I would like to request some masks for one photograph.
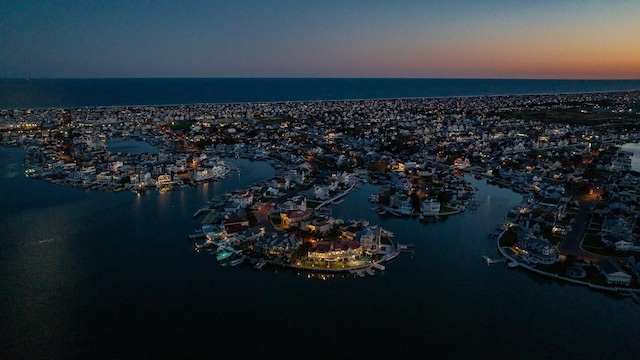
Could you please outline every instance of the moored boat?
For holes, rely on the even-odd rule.
[[[233,252],[225,251],[221,252],[216,256],[216,258],[218,261],[222,261],[228,258],[233,255]]]

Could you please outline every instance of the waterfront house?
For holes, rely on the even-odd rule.
[[[163,175],[159,175],[156,181],[156,186],[159,188],[163,186],[167,186],[172,184],[172,181],[170,176],[166,174],[161,174]]]
[[[440,202],[435,199],[429,199],[431,200],[426,200],[421,203],[421,210],[424,215],[430,215],[434,216],[438,214],[440,212],[441,206]]]
[[[233,193],[228,196],[228,200],[236,204],[241,208],[245,208],[253,204],[254,198],[253,193],[249,191],[246,191],[242,192],[235,192]]]
[[[376,253],[380,250],[381,246],[382,229],[376,226],[374,227],[366,227],[363,231],[358,232],[357,241],[359,241],[362,248],[363,252],[368,255],[372,255]]]
[[[353,241],[320,241],[313,244],[308,253],[307,257],[310,261],[317,262],[325,261],[329,263],[359,259],[362,255],[362,248],[359,242],[351,240]]]
[[[329,198],[329,190],[327,186],[319,185],[314,185],[314,198],[318,200],[325,200]]]
[[[595,266],[600,272],[605,277],[607,284],[614,285],[630,285],[632,277],[622,269],[620,265],[610,260],[609,259],[599,261],[594,264]]]
[[[263,236],[256,239],[254,245],[254,250],[263,254],[283,258],[289,259],[293,252],[299,248],[302,243],[302,239],[299,237],[290,235],[280,236],[273,234],[269,236]]]
[[[550,265],[560,261],[558,248],[550,243],[545,239],[534,236],[530,234],[522,235],[521,233],[518,237],[517,245],[522,253],[521,258],[525,261],[534,264]]]
[[[224,221],[223,222],[223,226],[226,234],[232,234],[247,230],[249,227],[249,222],[247,218],[243,217],[238,217],[234,218],[230,218]]]
[[[629,251],[640,252],[640,246],[636,245],[635,243],[624,240],[620,240],[614,243],[614,244],[616,251]]]

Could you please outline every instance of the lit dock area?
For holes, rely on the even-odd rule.
[[[360,269],[353,269],[348,271],[355,276],[356,275],[360,277],[365,277],[365,273],[364,270]]]

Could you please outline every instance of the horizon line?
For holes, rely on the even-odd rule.
[[[106,77],[101,76],[97,77],[0,77],[0,80],[151,80],[155,79],[160,80],[193,80],[236,79],[277,80],[281,79],[292,80],[352,80],[356,79],[363,80],[503,80],[509,80],[520,81],[524,80],[533,81],[640,81],[640,78],[547,78],[525,77],[520,78],[514,77],[411,77],[363,77],[359,76],[353,77],[307,77],[293,76],[289,77],[285,76],[258,76],[254,77],[248,76],[228,76],[206,77],[192,77],[188,76],[184,77],[175,76],[127,77]]]

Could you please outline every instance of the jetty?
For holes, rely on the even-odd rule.
[[[189,239],[194,240],[204,238],[206,236],[202,231],[191,234],[188,235]]]
[[[507,258],[500,258],[494,259],[490,258],[486,255],[482,255],[482,258],[487,262],[485,263],[490,264],[503,263],[507,261]]]
[[[209,210],[209,212],[203,220],[202,223],[204,225],[212,224],[214,221],[214,217],[215,219],[216,212],[212,210]]]
[[[267,261],[263,259],[263,260],[258,261],[254,266],[254,269],[259,270],[261,270],[267,263]]]
[[[354,188],[356,184],[355,182],[351,185],[352,186],[343,192],[325,201],[316,207],[316,211],[317,210],[331,203],[338,204],[336,201],[345,196],[354,189]]]
[[[200,208],[194,213],[192,217],[195,219],[197,218],[204,213],[211,211],[211,209],[207,208]]]

